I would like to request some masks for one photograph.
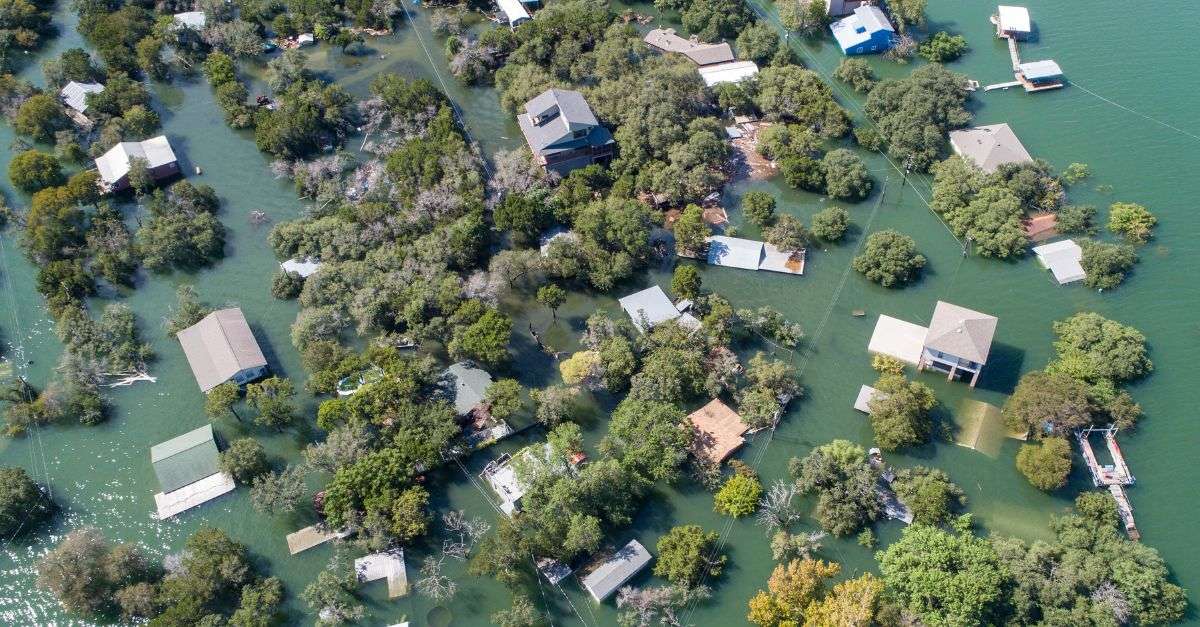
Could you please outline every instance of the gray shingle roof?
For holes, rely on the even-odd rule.
[[[452,394],[455,407],[458,414],[465,415],[482,402],[486,391],[493,381],[491,375],[487,372],[474,366],[468,362],[459,362],[450,366],[442,375],[447,391]]]
[[[518,121],[532,150],[540,152],[575,131],[597,127],[599,123],[582,94],[576,91],[559,89],[549,89],[525,103],[523,114],[518,116]]]
[[[597,602],[601,602],[609,596],[649,564],[653,557],[637,540],[632,540],[611,558],[582,580],[582,584]]]
[[[996,317],[942,301],[938,301],[935,308],[924,343],[925,347],[981,364],[986,364],[998,319]]]
[[[1030,155],[1007,123],[1000,123],[953,131],[949,133],[950,142],[955,152],[971,161],[985,172],[991,173],[1003,165],[1013,163],[1025,163],[1034,161]]]
[[[729,44],[724,42],[715,44],[703,43],[681,37],[672,29],[651,29],[644,38],[645,43],[659,50],[683,54],[695,63],[701,66],[732,61],[735,57]]]
[[[151,447],[151,460],[157,478],[164,493],[169,493],[219,472],[219,455],[217,450],[211,425],[206,425]]]
[[[206,392],[229,379],[242,370],[264,366],[268,364],[240,308],[231,308],[212,312],[195,325],[181,331],[177,335],[195,377],[202,391]]]

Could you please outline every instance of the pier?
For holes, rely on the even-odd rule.
[[[1020,58],[1018,42],[1031,34],[1032,28],[1027,11],[1022,7],[1001,6],[999,13],[990,16],[990,22],[996,26],[996,37],[1006,40],[1015,81],[991,84],[984,87],[984,92],[1020,86],[1030,93],[1060,88],[1064,86],[1060,69],[1054,61],[1047,60],[1023,63]]]
[[[1076,434],[1084,460],[1088,467],[1095,487],[1106,487],[1116,501],[1118,514],[1129,537],[1134,540],[1140,539],[1140,534],[1135,525],[1132,507],[1125,491],[1125,486],[1133,485],[1136,481],[1124,459],[1123,454],[1115,438],[1116,426],[1112,426],[1105,428],[1088,428],[1079,430]],[[1111,459],[1113,464],[1103,465],[1099,462],[1091,445],[1090,436],[1095,433],[1102,434]]]

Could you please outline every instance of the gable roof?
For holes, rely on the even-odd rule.
[[[101,178],[105,183],[113,184],[119,181],[129,173],[132,158],[137,158],[145,160],[148,168],[152,169],[178,161],[165,134],[139,142],[120,142],[95,160],[96,165]]]
[[[951,145],[955,152],[971,161],[986,173],[991,173],[1004,164],[1033,162],[1033,159],[1007,123],[1002,123],[952,131],[949,134]]]
[[[704,406],[688,415],[688,419],[699,433],[693,441],[692,453],[718,462],[722,461],[744,444],[745,440],[743,436],[749,429],[737,412],[718,399],[714,399]]]
[[[60,94],[64,104],[81,113],[85,112],[87,108],[86,96],[90,93],[99,93],[104,91],[104,85],[94,82],[84,83],[69,81],[62,89]]]
[[[707,262],[712,265],[731,267],[758,271],[763,255],[764,242],[740,238],[716,235],[708,238],[708,245]]]
[[[568,137],[575,131],[593,129],[587,136],[588,143],[594,145],[602,145],[611,141],[611,134],[601,126],[581,93],[573,90],[549,89],[525,103],[522,112],[518,117],[518,122],[529,146],[536,153],[544,154],[548,148]]]
[[[618,551],[608,560],[582,580],[582,584],[597,602],[601,602],[609,596],[646,566],[652,559],[652,555],[636,540],[632,540]]]
[[[1001,31],[1025,33],[1031,32],[1031,21],[1029,13],[1025,7],[1014,6],[998,5],[998,12],[999,26]]]
[[[206,392],[226,381],[242,370],[265,366],[267,363],[240,308],[229,308],[212,312],[195,325],[181,331],[177,335],[195,377],[202,391]]]
[[[209,424],[151,447],[151,462],[163,492],[169,493],[215,474],[219,472],[219,457],[214,438],[212,426]]]
[[[856,8],[852,14],[831,24],[830,29],[841,48],[845,50],[871,40],[873,35],[880,32],[895,33],[894,28],[887,17],[879,7],[872,5],[864,5]]]
[[[1072,240],[1068,239],[1040,246],[1034,247],[1033,251],[1044,266],[1050,269],[1058,283],[1063,284],[1081,280],[1087,276],[1081,265],[1082,250],[1080,246]]]
[[[515,26],[532,18],[520,0],[496,0],[496,4],[507,20],[510,26]]]
[[[1056,78],[1062,76],[1062,71],[1059,65],[1053,60],[1041,60],[1037,61],[1029,62],[1018,65],[1018,71],[1027,79],[1032,80]]]
[[[925,347],[981,364],[986,363],[998,319],[996,317],[942,301],[937,301],[924,343]]]
[[[661,323],[678,318],[681,314],[671,302],[661,287],[656,285],[618,299],[623,309],[631,318],[635,327],[644,332]],[[647,327],[643,329],[642,320],[644,316]]]
[[[682,54],[698,65],[702,66],[733,61],[735,57],[729,44],[725,42],[715,44],[698,42],[694,39],[686,39],[676,34],[675,29],[651,29],[644,38],[644,42],[656,49],[666,52],[673,52]]]
[[[492,378],[489,373],[476,367],[468,362],[457,362],[443,372],[442,380],[448,391],[452,395],[456,411],[459,415],[464,415],[483,402],[486,389],[492,384]]]

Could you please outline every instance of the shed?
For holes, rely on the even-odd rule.
[[[445,390],[453,396],[453,401],[456,411],[460,415],[466,415],[483,402],[486,391],[493,381],[489,373],[476,367],[472,363],[463,361],[453,364],[443,372],[441,380]]]
[[[998,5],[998,28],[1001,33],[1018,39],[1022,39],[1030,34],[1032,30],[1029,12],[1025,7]]]
[[[100,93],[104,91],[104,85],[95,82],[83,83],[70,81],[61,89],[60,96],[64,104],[72,109],[81,113],[86,113],[87,105],[86,95],[92,93]]]
[[[707,86],[711,87],[721,83],[732,82],[739,82],[758,73],[758,66],[752,61],[735,61],[702,67],[697,70]]]
[[[1002,165],[1009,164],[1030,163],[1033,159],[1007,123],[1002,123],[952,131],[949,134],[950,144],[955,153],[972,162],[986,173],[993,173]]]
[[[1034,247],[1033,251],[1042,266],[1050,270],[1059,284],[1064,284],[1084,279],[1086,274],[1081,264],[1082,250],[1080,246],[1070,239]]]
[[[139,142],[120,142],[95,160],[102,188],[106,191],[117,191],[129,187],[128,175],[134,158],[144,160],[152,178],[158,180],[177,174],[179,170],[177,158],[166,136],[162,135]]]
[[[306,278],[316,272],[321,266],[320,262],[311,258],[297,258],[285,261],[280,264],[281,269],[286,272],[298,274],[301,278]]]
[[[581,583],[597,602],[602,602],[623,585],[635,576],[651,562],[653,556],[636,540],[632,540],[611,557],[583,579]]]
[[[715,462],[723,461],[745,443],[744,435],[749,429],[739,414],[718,399],[714,399],[689,415],[688,419],[695,428],[697,433],[692,445],[692,453],[698,457],[702,457]]]
[[[751,270],[758,270],[763,256],[763,242],[752,240],[726,236],[711,236],[708,240],[707,262],[711,265],[730,267]]]
[[[868,54],[886,51],[893,46],[896,33],[888,18],[878,6],[864,5],[856,8],[852,14],[831,24],[830,29],[845,55]]]
[[[510,27],[514,28],[522,23],[531,19],[530,15],[520,0],[496,0],[497,5]]]
[[[212,312],[195,325],[181,331],[177,335],[196,380],[202,391],[206,392],[230,379],[241,385],[265,375],[267,371],[267,362],[240,308],[229,308]]]
[[[203,30],[206,25],[206,14],[202,11],[190,11],[188,12],[178,13],[173,16],[175,26],[178,28],[187,28],[198,31]]]
[[[1063,74],[1059,65],[1054,60],[1043,60],[1018,64],[1017,70],[1027,80],[1036,84],[1041,83],[1055,82],[1061,80]]]
[[[166,519],[233,490],[236,486],[232,477],[219,471],[219,456],[210,424],[156,445],[151,448],[151,463],[163,491],[154,495],[158,519]]]
[[[619,302],[623,310],[628,314],[639,331],[644,332],[661,323],[678,318],[682,315],[671,302],[661,287],[655,285],[630,295],[620,298]]]

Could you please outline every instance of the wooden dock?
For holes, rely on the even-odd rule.
[[[286,539],[290,555],[295,555],[335,539],[343,539],[351,535],[349,531],[334,532],[322,530],[315,524],[287,535]]]
[[[1116,427],[1080,429],[1076,434],[1084,460],[1090,472],[1095,486],[1107,488],[1116,502],[1118,515],[1129,537],[1134,540],[1140,539],[1140,533],[1136,527],[1133,514],[1133,509],[1125,490],[1125,486],[1133,485],[1136,481],[1127,464],[1115,437]],[[1090,443],[1090,436],[1095,433],[1103,434],[1107,449],[1113,461],[1111,465],[1100,464]]]
[[[404,554],[401,549],[372,554],[354,560],[354,566],[357,577],[360,582],[369,582],[383,579],[387,579],[388,595],[389,599],[408,595],[408,584],[404,561]]]

